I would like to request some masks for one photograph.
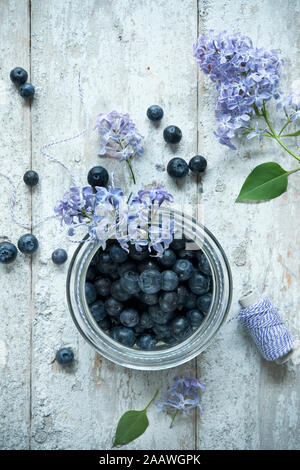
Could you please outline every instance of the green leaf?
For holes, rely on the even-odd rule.
[[[243,185],[236,201],[249,200],[269,200],[277,197],[286,191],[288,183],[288,176],[291,172],[286,172],[280,165],[274,162],[267,162],[256,167],[250,174],[245,181]]]
[[[128,411],[123,414],[118,423],[115,437],[113,447],[120,445],[124,445],[129,443],[137,438],[145,432],[149,424],[145,409],[141,411],[131,410]]]
[[[290,137],[299,136],[300,134],[300,130],[296,131],[297,132],[282,135],[282,137]]]

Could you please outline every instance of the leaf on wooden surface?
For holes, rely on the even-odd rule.
[[[128,411],[123,414],[118,423],[114,441],[113,443],[113,447],[120,445],[124,445],[134,440],[144,433],[148,427],[149,423],[145,409],[141,411],[131,410]]]

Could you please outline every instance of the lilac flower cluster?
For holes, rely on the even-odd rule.
[[[80,226],[89,233],[88,241],[100,241],[104,250],[107,238],[116,237],[123,249],[128,251],[130,242],[135,244],[137,250],[142,250],[142,247],[148,245],[149,251],[154,250],[157,256],[161,256],[173,239],[174,229],[174,221],[170,218],[164,217],[161,223],[158,223],[159,209],[163,203],[167,204],[173,202],[173,196],[160,187],[141,190],[127,202],[126,198],[121,188],[112,186],[107,189],[102,187],[96,187],[95,191],[90,185],[82,188],[72,187],[64,194],[63,198],[54,209],[55,213],[61,217],[61,224],[68,225],[68,235],[72,237]]]
[[[177,377],[174,377],[172,386],[169,386],[167,390],[164,394],[163,401],[157,404],[158,410],[161,411],[165,411],[170,414],[175,415],[179,412],[185,412],[189,410],[195,408],[199,408],[202,412],[202,408],[200,402],[200,391],[206,389],[206,387],[198,381],[198,379],[191,377],[185,377],[181,378]]]
[[[275,50],[268,51],[254,47],[250,38],[239,33],[235,34],[229,34],[225,31],[219,34],[210,31],[207,36],[200,36],[194,47],[194,56],[198,62],[201,70],[205,73],[210,75],[211,80],[216,84],[218,95],[216,110],[216,115],[218,127],[215,133],[221,143],[235,150],[235,148],[231,141],[233,137],[247,134],[252,131],[251,137],[262,135],[264,131],[258,128],[254,129],[250,126],[249,120],[261,110],[264,104],[272,98],[278,99],[280,95],[279,84],[279,71],[282,61]]]
[[[102,155],[106,155],[120,159],[120,161],[128,160],[137,155],[142,155],[144,150],[143,147],[143,136],[137,131],[136,126],[128,114],[123,114],[116,111],[112,111],[106,114],[102,113],[98,115],[95,129],[97,129],[101,138],[101,146],[99,154]]]

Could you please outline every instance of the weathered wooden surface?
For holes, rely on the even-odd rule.
[[[196,205],[198,195],[204,211],[204,221],[223,245],[231,263],[235,288],[231,315],[237,312],[237,299],[252,284],[271,296],[295,333],[299,328],[299,298],[297,282],[299,278],[299,174],[292,177],[288,193],[273,202],[256,205],[236,205],[234,201],[242,182],[253,166],[267,159],[286,160],[286,168],[293,164],[272,142],[259,148],[257,141],[241,145],[235,153],[219,145],[213,136],[215,95],[212,84],[199,73],[192,57],[192,45],[200,33],[210,29],[243,31],[261,46],[279,48],[287,58],[286,81],[296,80],[300,54],[299,2],[279,0],[247,1],[183,0],[170,9],[170,1],[133,0],[45,0],[19,1],[7,0],[0,3],[2,64],[0,75],[5,87],[5,104],[0,94],[2,129],[0,139],[2,168],[15,178],[19,185],[18,214],[35,218],[48,215],[70,181],[68,176],[57,164],[45,161],[39,153],[40,146],[53,140],[73,135],[84,127],[84,118],[77,91],[77,72],[81,71],[86,104],[92,129],[97,113],[114,109],[131,113],[146,138],[147,147],[144,157],[134,163],[138,187],[154,182],[164,185],[179,199]],[[121,368],[96,355],[78,333],[68,312],[65,297],[66,266],[56,268],[50,260],[51,252],[58,246],[67,248],[70,256],[74,248],[60,231],[57,222],[51,221],[33,230],[40,242],[40,249],[31,262],[23,256],[9,268],[0,267],[1,283],[0,377],[1,383],[0,426],[0,449],[110,449],[116,421],[126,409],[144,407],[157,388],[164,389],[174,375],[197,374],[207,386],[203,399],[204,411],[200,418],[194,415],[180,419],[172,432],[167,419],[153,408],[150,413],[150,427],[144,436],[127,447],[134,449],[254,449],[299,448],[299,369],[287,365],[277,366],[263,361],[245,333],[233,322],[225,327],[208,351],[190,363],[170,371],[145,373]],[[166,164],[173,154],[161,137],[163,126],[174,123],[182,128],[184,137],[176,154],[188,159],[198,151],[208,157],[209,167],[203,180],[203,195],[192,176],[179,188],[154,163]],[[97,155],[97,135],[92,131],[85,137],[53,149],[53,153],[71,167],[78,180],[83,184],[88,169],[101,161]],[[31,109],[24,104],[9,81],[9,72],[17,64],[31,71],[31,79],[38,89]],[[0,235],[6,235],[15,243],[23,231],[11,223],[6,200],[1,197]],[[62,370],[53,361],[56,349],[68,344],[75,350],[76,364],[70,371]],[[154,103],[161,104],[166,112],[158,130],[144,117],[147,106]],[[30,165],[40,173],[40,185],[30,194],[22,182],[22,175]],[[127,169],[108,159],[105,164],[128,190],[132,189]]]

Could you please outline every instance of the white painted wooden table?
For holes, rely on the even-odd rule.
[[[296,0],[198,0],[174,1],[158,0],[2,0],[0,4],[0,64],[1,168],[13,177],[18,187],[17,213],[24,220],[48,215],[71,181],[57,164],[45,161],[38,152],[42,145],[56,139],[74,134],[83,128],[84,119],[77,92],[77,72],[81,71],[86,103],[92,127],[97,113],[114,109],[131,113],[145,137],[147,145],[145,155],[134,163],[138,186],[154,182],[164,185],[177,199],[202,204],[205,224],[217,237],[228,255],[233,272],[234,294],[231,315],[237,314],[239,296],[253,284],[273,298],[294,334],[299,330],[299,263],[300,175],[291,177],[288,193],[267,204],[238,205],[233,203],[244,179],[256,164],[273,159],[284,163],[287,170],[293,163],[274,143],[242,143],[235,153],[218,144],[213,134],[215,93],[212,84],[198,70],[192,55],[192,46],[198,35],[210,29],[240,31],[251,36],[257,45],[280,49],[286,60],[284,79],[289,82],[299,77],[300,51],[300,2]],[[174,375],[196,375],[208,386],[203,398],[204,414],[178,419],[175,429],[169,431],[169,419],[152,409],[150,413],[151,424],[145,435],[126,448],[135,449],[299,449],[299,370],[288,365],[280,366],[263,361],[248,337],[234,321],[225,326],[211,347],[197,359],[172,371],[148,373],[121,368],[98,356],[76,331],[67,308],[65,294],[67,266],[55,267],[50,260],[52,250],[60,246],[67,247],[70,257],[73,249],[60,231],[57,222],[52,221],[33,230],[40,242],[39,252],[31,259],[20,255],[15,263],[7,267],[0,266],[0,382],[1,392],[0,415],[0,449],[110,449],[117,420],[126,409],[144,407],[157,388],[164,389]],[[176,154],[188,159],[199,152],[207,157],[209,165],[203,181],[203,194],[192,177],[179,187],[155,167],[155,163],[166,164],[173,154],[162,138],[162,128],[169,124],[177,124],[183,130],[183,139]],[[54,153],[69,166],[84,185],[88,169],[102,162],[97,155],[98,144],[96,132],[90,132],[88,136],[56,148]],[[37,92],[31,107],[24,103],[9,80],[9,71],[16,66],[22,66],[29,71]],[[1,178],[1,201],[0,236],[6,236],[15,243],[24,230],[10,222],[8,183]],[[76,364],[71,372],[64,371],[53,362],[56,349],[68,344],[75,350]],[[145,110],[153,103],[161,104],[166,113],[158,130],[146,119]],[[129,174],[123,167],[108,159],[105,164],[110,171],[114,169],[122,185],[132,190]],[[23,173],[31,167],[40,174],[40,184],[31,193],[22,181]]]

